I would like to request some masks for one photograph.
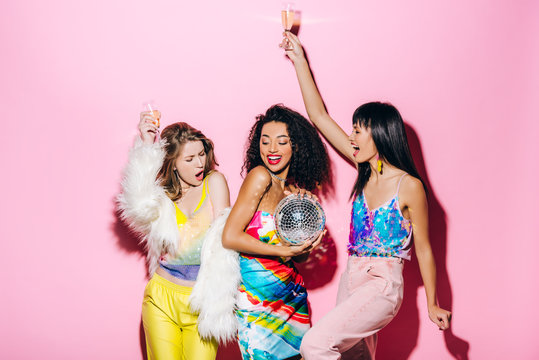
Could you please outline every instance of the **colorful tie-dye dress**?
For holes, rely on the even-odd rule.
[[[298,355],[302,338],[310,327],[310,316],[307,303],[307,294],[303,280],[291,261],[276,257],[253,256],[245,254],[240,254],[240,263],[242,282],[239,290],[237,316],[239,322],[238,341],[242,354],[243,359],[270,360],[284,359]],[[246,229],[246,233],[266,243],[277,245],[279,240],[275,232],[275,228],[272,213],[257,211]]]

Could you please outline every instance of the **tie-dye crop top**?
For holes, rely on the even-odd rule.
[[[404,218],[400,209],[398,193],[402,179],[408,174],[404,174],[399,181],[396,193],[392,198],[380,206],[373,210],[369,209],[364,192],[357,196],[353,204],[351,219],[348,252],[349,256],[382,257],[397,257],[410,260],[410,255],[412,232],[412,225],[410,220]]]
[[[179,248],[175,257],[165,253],[160,259],[160,267],[175,277],[181,279],[195,282],[200,268],[200,255],[202,246],[206,233],[212,222],[213,211],[212,210],[211,201],[206,201],[209,195],[207,182],[209,175],[203,181],[202,197],[192,215],[186,216],[175,203],[176,217],[180,238]]]

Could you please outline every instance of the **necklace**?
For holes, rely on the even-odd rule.
[[[286,180],[286,178],[282,178],[273,173],[274,172],[269,171],[270,175],[274,178],[280,181],[281,181],[285,182]]]

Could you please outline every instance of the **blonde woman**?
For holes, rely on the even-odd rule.
[[[139,125],[140,135],[130,153],[118,202],[122,218],[141,236],[147,250],[150,279],[145,290],[142,308],[142,317],[146,340],[148,359],[177,359],[210,360],[215,358],[218,344],[213,338],[202,339],[197,328],[197,315],[189,308],[189,297],[197,280],[201,262],[201,250],[210,226],[223,210],[230,206],[229,191],[225,177],[215,169],[216,164],[213,143],[198,130],[185,123],[174,123],[162,130],[161,139],[157,140],[158,129],[149,113],[142,113]]]

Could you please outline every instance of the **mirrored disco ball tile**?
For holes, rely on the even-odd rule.
[[[296,195],[289,195],[280,201],[275,211],[274,218],[277,234],[283,242],[293,245],[300,245],[307,241],[318,237],[324,227],[326,218],[324,211],[319,202],[309,197],[305,197],[301,198]]]

